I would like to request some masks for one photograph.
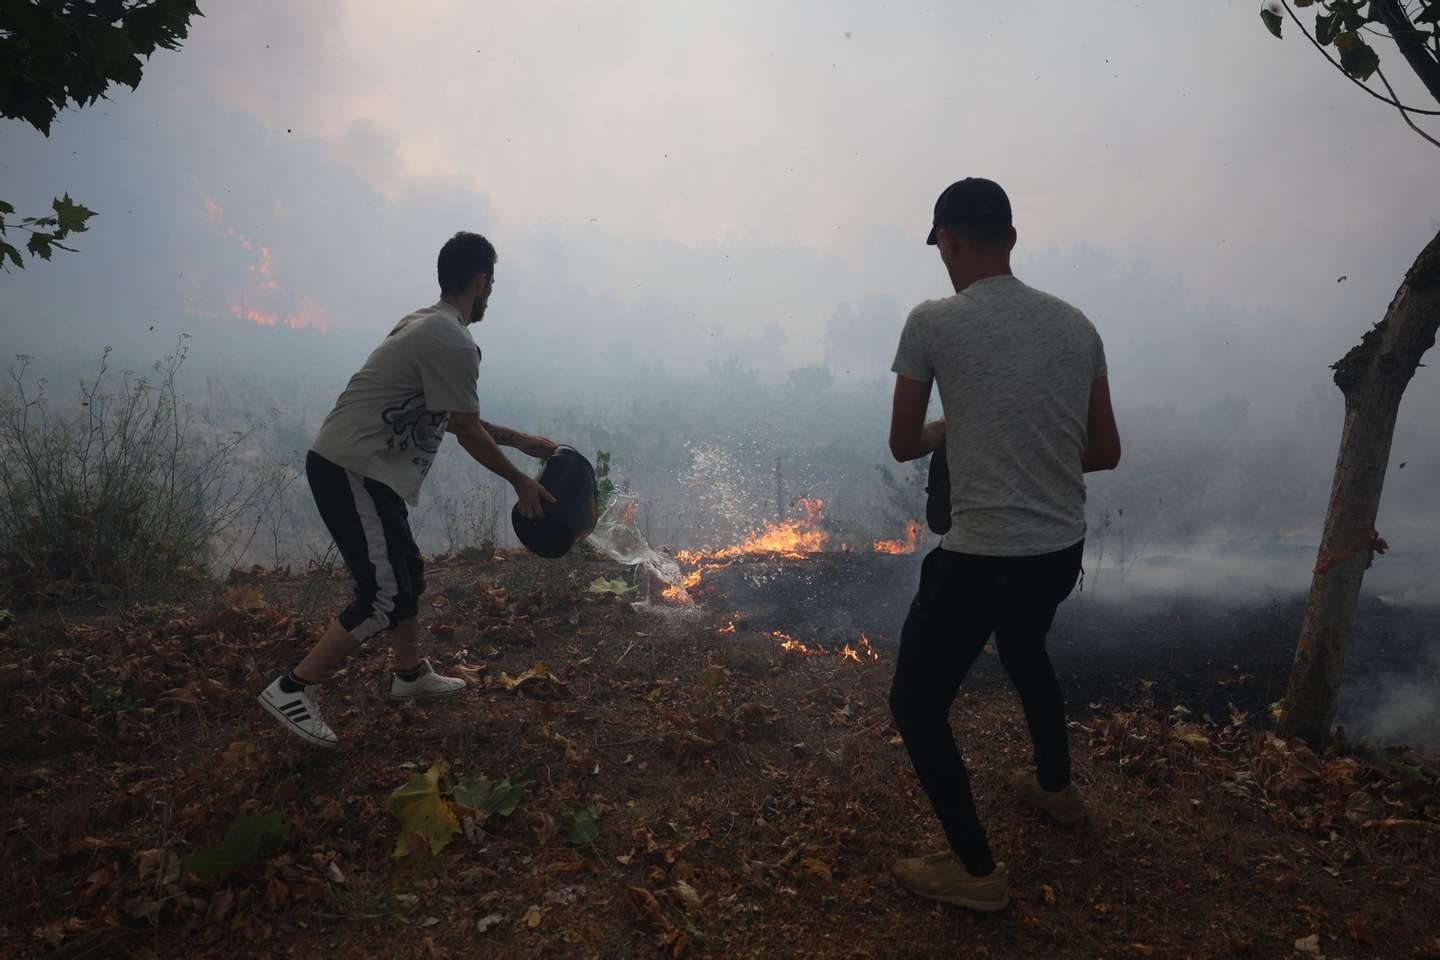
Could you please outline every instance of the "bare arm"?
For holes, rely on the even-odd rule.
[[[455,434],[461,445],[477,462],[511,484],[518,496],[522,515],[537,519],[543,513],[542,502],[554,502],[554,498],[538,482],[521,471],[506,457],[477,415],[472,413],[451,413],[447,430]]]
[[[528,455],[543,459],[553,456],[557,445],[547,438],[526,433],[477,418],[479,424],[498,446],[515,448]],[[457,432],[453,414],[449,432]]]
[[[1115,469],[1121,458],[1121,445],[1108,387],[1108,377],[1099,377],[1092,382],[1087,419],[1087,443],[1082,455],[1082,467],[1085,472],[1091,472]]]
[[[928,408],[933,381],[928,380],[923,382],[897,375],[892,411],[892,418],[889,442],[892,454],[899,463],[914,460],[931,453],[943,443],[945,436],[945,419],[925,423],[924,418]]]

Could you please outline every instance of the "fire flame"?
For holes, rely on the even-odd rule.
[[[823,519],[824,501],[817,499],[801,499],[800,503],[803,514],[800,518],[770,523],[762,530],[740,543],[712,551],[680,551],[675,555],[681,563],[694,566],[681,580],[662,591],[662,598],[681,603],[691,603],[690,591],[699,586],[708,572],[727,567],[739,558],[757,555],[773,555],[796,559],[821,551],[829,543],[829,534],[819,527]]]
[[[768,525],[761,531],[741,543],[713,551],[680,551],[676,557],[683,563],[695,563],[706,561],[729,560],[748,555],[775,554],[796,559],[823,550],[829,541],[829,535],[818,526],[823,519],[824,501],[817,499],[801,499],[800,503],[804,515],[798,519],[774,522]]]
[[[285,326],[293,330],[312,329],[327,333],[333,322],[331,316],[324,307],[307,297],[302,297],[287,310],[275,302],[290,299],[274,274],[274,258],[270,248],[237,231],[233,226],[223,226],[223,233],[254,259],[246,268],[247,277],[239,296],[228,302],[227,311],[230,316],[262,326]],[[210,196],[204,196],[201,218],[220,229],[223,225],[224,211]]]
[[[772,632],[772,637],[780,642],[781,649],[790,652],[794,652],[804,655],[814,655],[822,652],[817,648],[809,647],[789,635],[777,630]]]
[[[923,525],[917,520],[912,519],[908,522],[905,536],[901,539],[874,541],[873,548],[875,552],[885,554],[898,555],[915,553],[919,548],[924,530]]]

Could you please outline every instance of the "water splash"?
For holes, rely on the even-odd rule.
[[[635,519],[638,506],[638,498],[629,494],[617,494],[597,523],[588,541],[604,554],[624,565],[644,567],[654,577],[669,585],[678,584],[682,576],[680,566],[676,560],[657,551],[651,546],[639,529]]]

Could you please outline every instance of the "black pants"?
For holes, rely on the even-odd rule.
[[[1024,557],[986,557],[935,549],[924,559],[919,589],[904,624],[890,700],[891,710],[918,776],[944,828],[949,844],[973,875],[991,873],[995,864],[976,810],[968,775],[950,727],[948,713],[963,679],[993,633],[999,657],[1019,693],[1033,743],[1038,778],[1043,788],[1056,791],[1070,783],[1070,763],[1063,695],[1044,643],[1059,603],[1071,592],[1079,575],[1084,541],[1056,553]]]
[[[362,642],[417,614],[419,599],[425,588],[423,561],[408,524],[408,509],[403,499],[387,485],[355,474],[310,450],[306,462],[307,477],[319,512],[356,584],[351,604],[338,615],[339,622],[355,639]]]

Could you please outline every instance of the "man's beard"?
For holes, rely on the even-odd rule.
[[[488,306],[488,298],[481,300],[477,299],[473,304],[468,323],[473,324],[479,323],[482,320]]]

